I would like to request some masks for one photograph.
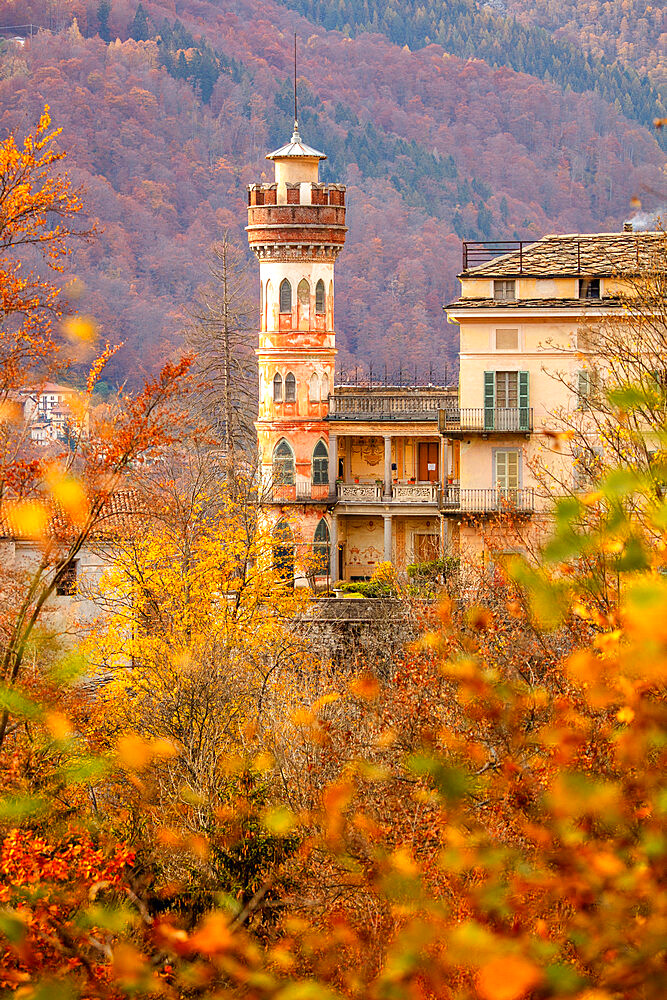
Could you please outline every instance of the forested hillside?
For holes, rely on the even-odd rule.
[[[664,3],[648,3],[644,0],[590,0],[586,3],[579,0],[504,0],[507,12],[518,15],[522,22],[545,28],[560,39],[566,39],[583,45],[585,50],[608,61],[616,59],[633,66],[639,73],[646,73],[664,88],[667,81],[667,40]]]
[[[349,33],[382,32],[399,45],[407,44],[412,50],[437,42],[448,52],[461,57],[482,59],[493,66],[506,66],[581,92],[594,90],[629,116],[647,124],[664,111],[664,103],[656,89],[627,62],[617,60],[620,52],[607,53],[582,48],[577,39],[565,33],[555,37],[553,31],[562,22],[563,8],[573,6],[565,0],[542,9],[549,12],[534,21],[530,15],[532,3],[520,3],[526,18],[520,21],[475,0],[426,0],[341,0],[337,4],[326,0],[285,0],[286,4],[329,29],[334,28]]]
[[[206,278],[207,247],[226,228],[244,242],[246,184],[271,173],[263,155],[290,136],[292,31],[298,32],[300,121],[304,139],[329,154],[322,174],[348,184],[349,239],[337,269],[337,324],[342,367],[373,361],[376,370],[406,368],[405,342],[410,342],[409,368],[441,377],[456,359],[456,331],[445,323],[441,305],[455,294],[461,238],[526,238],[547,232],[619,228],[635,197],[649,210],[659,204],[663,156],[653,133],[594,92],[579,93],[479,59],[461,59],[433,43],[413,52],[380,33],[349,38],[305,19],[275,0],[237,0],[225,9],[207,0],[165,0],[161,2],[61,0],[56,4],[0,0],[0,24],[34,18],[50,25],[22,46],[9,41],[0,52],[0,125],[4,132],[29,129],[47,102],[68,151],[71,175],[83,186],[91,217],[99,221],[100,237],[76,253],[76,272],[87,288],[77,305],[98,318],[103,335],[126,344],[114,361],[113,377],[133,380],[177,346],[195,288]]]

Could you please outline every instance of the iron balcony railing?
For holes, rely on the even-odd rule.
[[[483,408],[442,409],[439,414],[439,429],[441,433],[454,432],[458,431],[473,433],[529,433],[533,431],[533,409],[529,407],[481,407]]]
[[[441,506],[442,512],[463,513],[531,513],[535,510],[534,493],[534,488],[506,488],[474,489],[462,488],[458,486],[449,485],[443,488]]]
[[[366,421],[371,420],[399,421],[418,420],[434,421],[438,419],[438,411],[445,408],[451,403],[451,397],[443,393],[420,393],[411,394],[405,392],[398,394],[375,394],[333,395],[329,396],[329,419]]]

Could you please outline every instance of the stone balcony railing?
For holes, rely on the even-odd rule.
[[[359,389],[329,396],[329,420],[337,421],[437,421],[439,411],[451,406],[451,395],[441,391],[407,390],[394,393],[383,391]]]
[[[423,503],[438,504],[439,488],[437,484],[429,483],[419,483],[393,484],[390,498],[383,497],[383,485],[375,483],[347,483],[337,482],[337,499],[341,501],[354,502],[378,502]]]

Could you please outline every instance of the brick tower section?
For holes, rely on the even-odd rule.
[[[297,558],[296,577],[303,558],[323,536],[322,518],[327,524],[328,480],[328,395],[333,391],[335,348],[334,317],[334,263],[345,242],[345,186],[319,183],[319,161],[326,156],[301,142],[296,122],[291,142],[266,157],[275,163],[274,183],[252,184],[248,190],[248,241],[260,264],[260,312],[258,361],[259,377],[259,411],[256,423],[262,478],[274,523],[286,521],[293,532]]]

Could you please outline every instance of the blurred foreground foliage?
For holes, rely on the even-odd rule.
[[[593,495],[562,504],[541,567],[515,560],[494,592],[496,603],[462,609],[445,597],[424,634],[387,681],[354,673],[335,679],[330,693],[304,707],[296,676],[281,705],[295,727],[290,742],[305,747],[321,768],[308,802],[281,785],[281,749],[271,718],[260,731],[250,726],[217,762],[223,780],[212,827],[186,837],[171,824],[148,823],[161,774],[185,748],[169,740],[124,731],[104,753],[90,751],[97,741],[81,689],[53,682],[35,689],[3,689],[0,696],[17,722],[2,754],[2,985],[24,997],[196,997],[311,998],[478,997],[484,1000],[519,1000],[523,997],[654,998],[664,996],[665,893],[665,675],[667,663],[667,581],[663,576],[666,503],[654,498],[644,523],[651,526],[650,546],[630,515],[642,482],[615,470]],[[213,856],[217,875],[203,887],[192,884],[202,866],[186,860]],[[544,656],[526,657],[519,635],[544,644]],[[516,658],[498,652],[509,621]],[[599,585],[602,567],[613,570],[614,594]],[[182,790],[180,809],[208,806]],[[174,875],[173,855],[182,855],[189,880]],[[597,521],[582,527],[581,512],[596,507]],[[199,891],[199,905],[185,905]]]

